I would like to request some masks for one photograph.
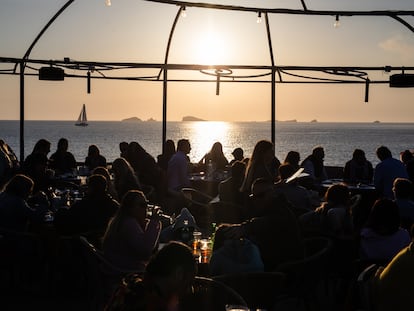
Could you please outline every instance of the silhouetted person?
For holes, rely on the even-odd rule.
[[[106,158],[100,154],[100,152],[99,148],[95,145],[90,145],[88,148],[88,154],[85,160],[85,167],[86,165],[91,172],[94,169],[99,166],[103,166],[106,167],[107,163]]]
[[[409,178],[404,164],[400,161],[392,157],[392,153],[388,148],[384,146],[380,146],[376,151],[377,155],[381,162],[376,165],[374,173],[374,184],[379,196],[391,199],[393,199],[393,194],[392,189],[394,180],[399,177],[404,178]]]
[[[360,183],[358,182],[367,183],[371,183],[373,176],[373,167],[371,163],[366,159],[365,152],[360,149],[355,149],[353,153],[352,159],[346,162],[344,169],[344,180],[354,183]]]
[[[68,151],[68,139],[64,138],[59,139],[56,152],[52,154],[49,160],[50,168],[54,169],[56,174],[72,173],[76,168],[76,162],[75,158],[72,153]]]

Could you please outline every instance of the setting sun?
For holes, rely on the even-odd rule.
[[[206,32],[202,35],[198,37],[196,45],[196,49],[197,61],[203,64],[211,65],[216,64],[224,63],[225,53],[225,41],[216,31],[211,30]]]

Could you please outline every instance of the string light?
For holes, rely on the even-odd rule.
[[[181,13],[181,17],[185,18],[187,16],[186,7],[184,6],[183,5]]]
[[[339,15],[336,15],[335,21],[334,24],[334,28],[336,28],[340,27]]]
[[[255,22],[260,23],[262,22],[262,18],[260,10],[258,13],[257,20],[257,21]]]
[[[111,0],[105,0],[105,5],[109,7],[110,5],[111,7]]]

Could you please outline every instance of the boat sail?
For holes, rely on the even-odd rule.
[[[77,121],[75,124],[77,126],[86,126],[88,125],[87,120],[86,111],[86,107],[84,103],[83,106]]]

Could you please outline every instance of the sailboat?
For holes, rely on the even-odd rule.
[[[84,103],[83,106],[79,115],[77,122],[74,124],[77,126],[86,126],[88,125],[87,120],[86,111],[86,107]]]

